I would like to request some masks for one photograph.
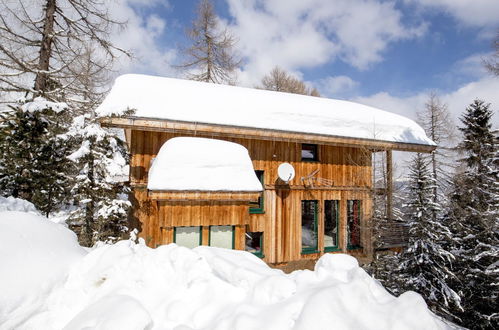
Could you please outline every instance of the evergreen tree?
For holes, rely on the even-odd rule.
[[[128,187],[118,181],[116,177],[123,173],[123,167],[127,165],[128,155],[124,144],[113,131],[102,128],[93,116],[87,114],[75,118],[73,126],[68,134],[79,147],[68,157],[77,165],[78,173],[73,181],[71,190],[74,200],[79,206],[69,217],[68,224],[78,235],[81,245],[91,246],[98,241],[110,241],[122,238],[127,231],[127,215],[130,204],[127,195],[129,191]]]
[[[454,259],[453,255],[442,247],[441,242],[450,239],[450,231],[439,220],[435,220],[434,215],[440,211],[440,205],[435,203],[434,194],[435,181],[427,163],[421,154],[416,154],[410,166],[408,193],[406,206],[409,229],[409,244],[400,257],[401,261],[396,273],[403,289],[417,291],[425,298],[430,308],[437,313],[450,319],[454,319],[452,310],[456,307],[460,309],[460,299],[458,295],[449,285],[450,279],[455,277],[448,266]]]
[[[464,166],[464,171],[456,175],[449,214],[446,219],[456,239],[453,246],[458,263],[454,266],[459,281],[455,283],[455,287],[459,287],[464,311],[459,314],[464,326],[475,328],[492,329],[497,329],[499,325],[498,303],[499,299],[499,240],[499,205],[497,145],[497,141],[492,134],[490,121],[492,116],[490,105],[476,99],[467,109],[461,120],[464,126],[460,128],[464,138],[459,148],[465,156],[461,161]]]
[[[69,148],[63,134],[66,130],[64,123],[68,112],[66,104],[50,102],[40,97],[28,102],[24,102],[12,107],[7,111],[0,113],[0,120],[4,123],[0,130],[0,162],[2,166],[0,170],[0,190],[2,195],[6,196],[10,195],[25,199],[31,202],[47,216],[65,201],[67,196],[68,178],[67,174],[71,169],[71,165],[67,158]]]

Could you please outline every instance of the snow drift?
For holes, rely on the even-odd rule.
[[[192,250],[172,244],[152,249],[145,246],[143,242],[121,241],[113,245],[99,245],[87,253],[78,246],[74,237],[67,229],[32,214],[16,212],[2,212],[0,216],[0,255],[3,263],[0,278],[2,297],[0,301],[0,329],[182,329],[273,329],[445,329],[446,325],[434,316],[427,308],[421,296],[409,291],[396,299],[358,266],[356,259],[346,255],[325,255],[318,262],[314,271],[297,271],[288,275],[279,270],[269,268],[263,261],[249,253],[208,247],[199,247]],[[35,281],[44,285],[34,286]]]

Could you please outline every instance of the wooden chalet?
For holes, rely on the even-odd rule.
[[[365,260],[373,255],[371,215],[372,201],[372,152],[386,151],[388,172],[391,179],[391,156],[393,150],[416,152],[431,152],[436,147],[417,124],[407,118],[362,105],[344,101],[166,78],[137,75],[126,75],[118,78],[109,95],[97,110],[103,126],[123,128],[131,152],[130,181],[133,193],[133,217],[140,234],[151,247],[174,242],[190,246],[209,245],[251,251],[271,265],[299,267],[318,259],[324,253],[344,252]],[[152,162],[165,142],[176,137],[201,137],[233,142],[245,147],[248,151],[255,174],[262,183],[263,192],[221,188],[217,190],[169,189],[158,190],[148,189],[148,176]],[[278,176],[278,167],[284,163],[290,164],[294,170],[294,177],[287,182]]]

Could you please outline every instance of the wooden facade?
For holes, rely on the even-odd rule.
[[[174,242],[173,234],[175,226],[202,226],[203,235],[202,244],[208,245],[207,233],[210,225],[234,225],[234,248],[244,250],[245,232],[263,232],[263,259],[270,264],[282,264],[307,259],[316,259],[325,252],[324,242],[324,203],[328,200],[339,201],[338,251],[352,254],[362,258],[369,258],[372,254],[370,215],[371,209],[371,150],[366,148],[318,144],[318,161],[302,161],[302,143],[291,141],[261,140],[238,137],[224,137],[217,134],[216,138],[238,143],[247,148],[255,170],[263,171],[263,212],[249,214],[247,201],[258,196],[248,196],[244,194],[232,193],[218,194],[202,192],[152,192],[147,190],[147,179],[151,161],[157,154],[163,143],[171,138],[181,136],[199,136],[200,132],[184,133],[138,130],[127,131],[131,153],[130,176],[134,199],[134,217],[140,230],[140,234],[151,247]],[[316,251],[302,252],[301,200],[317,201],[317,221],[318,245]],[[349,249],[347,241],[347,204],[349,200],[361,200],[361,246]],[[284,162],[292,164],[296,172],[294,179],[287,183],[280,180],[277,174],[277,167]]]

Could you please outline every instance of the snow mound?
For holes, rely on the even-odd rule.
[[[431,145],[436,145],[426,135],[423,129],[415,122],[405,117],[353,102],[247,88],[176,79],[134,74],[127,74],[117,78],[109,94],[95,112],[100,116],[121,115],[132,108],[135,112],[133,116],[140,117],[172,120],[263,129],[369,139],[373,140]]]
[[[9,211],[16,211],[25,212],[37,215],[41,215],[40,213],[32,203],[23,199],[15,198],[11,196],[5,198],[0,196],[0,212]]]
[[[61,282],[49,292],[33,286],[23,304],[32,304],[32,309],[10,312],[14,307],[1,300],[0,329],[35,329],[184,329],[216,329],[221,330],[278,329],[447,329],[445,325],[428,310],[422,298],[417,293],[409,292],[397,298],[389,294],[383,287],[360,268],[354,258],[346,255],[324,255],[317,264],[315,271],[297,271],[288,275],[279,270],[269,268],[262,260],[247,252],[207,247],[198,247],[192,250],[173,244],[150,249],[143,242],[121,241],[113,245],[99,245],[83,257],[71,239],[56,237],[63,230],[52,223],[49,230],[40,233],[54,240],[23,258],[6,254],[2,256],[12,270],[22,273],[36,274],[35,278],[43,278],[49,274],[58,276]],[[14,251],[29,251],[25,246],[40,229],[35,223],[39,218],[29,215],[15,215],[19,219],[29,217],[33,230],[18,224],[18,219],[10,218],[10,225],[2,224],[1,233],[8,237],[23,229],[29,239],[9,241],[0,240],[0,247]],[[33,257],[54,250],[77,250],[68,258],[45,258],[45,267],[34,266],[39,262]],[[2,285],[22,288],[23,283],[34,281],[26,276],[19,278],[2,278]],[[44,296],[43,303],[33,304],[34,297]],[[72,260],[72,266],[68,271],[67,260]]]
[[[22,212],[8,211],[0,213],[0,295],[0,328],[2,328],[2,320],[8,320],[13,315],[27,313],[37,306],[43,303],[45,297],[53,288],[56,284],[65,279],[71,266],[86,253],[77,243],[76,235],[65,227],[56,224],[43,217],[33,214]]]
[[[149,172],[148,185],[148,190],[183,190],[206,191],[250,191],[255,192],[262,191],[262,186],[255,173],[247,149],[241,145],[235,143],[214,139],[187,137],[177,137],[169,140],[164,143],[153,163]]]

